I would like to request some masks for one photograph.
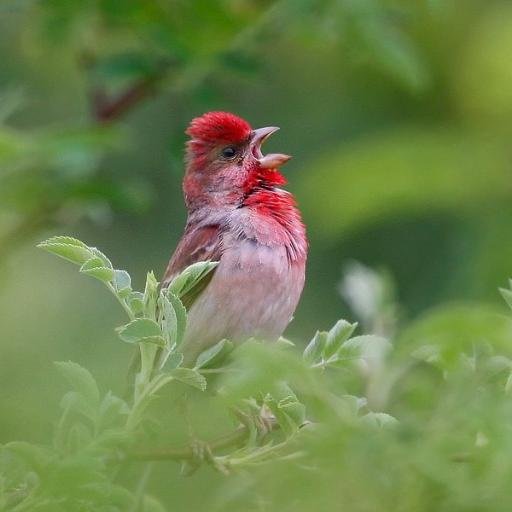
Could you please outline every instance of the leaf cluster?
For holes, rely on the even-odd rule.
[[[112,510],[126,510],[129,506],[148,511],[154,502],[148,496],[141,498],[113,482],[117,467],[128,460],[149,460],[163,457],[182,462],[184,472],[189,473],[205,463],[224,473],[286,455],[292,441],[306,422],[306,409],[292,389],[282,379],[234,402],[232,393],[212,388],[212,392],[220,394],[239,426],[226,442],[201,443],[195,439],[190,446],[157,454],[149,448],[140,446],[153,422],[149,406],[172,381],[192,391],[204,392],[207,387],[207,377],[238,370],[228,360],[234,348],[230,340],[222,340],[201,353],[190,368],[185,366],[181,346],[186,327],[187,314],[181,298],[197,286],[216,266],[216,262],[204,262],[193,264],[172,280],[166,288],[160,287],[152,272],[148,272],[144,292],[133,290],[130,275],[124,270],[115,268],[109,258],[98,249],[69,236],[57,236],[40,243],[39,247],[76,265],[81,273],[100,281],[115,296],[130,320],[116,329],[120,340],[137,347],[139,364],[133,378],[133,396],[126,401],[110,392],[102,395],[94,378],[88,370],[73,362],[55,363],[71,388],[61,400],[62,415],[56,425],[53,445],[42,447],[20,442],[9,443],[1,448],[6,477],[3,498],[6,510],[21,510],[25,507],[44,510],[48,507],[65,510],[99,510],[108,504]],[[65,470],[74,484],[68,485],[60,478]],[[91,488],[97,489],[98,495],[87,492]],[[66,488],[60,489],[56,482],[60,482]]]
[[[358,324],[340,320],[329,331],[318,331],[301,354],[291,342],[283,338],[271,346],[252,339],[238,347],[223,339],[200,354],[190,366],[184,366],[183,339],[188,315],[181,299],[214,270],[216,262],[203,262],[190,266],[163,289],[150,271],[143,291],[133,290],[129,273],[116,267],[101,251],[74,238],[62,236],[43,241],[39,247],[76,265],[80,272],[99,281],[113,294],[128,316],[128,322],[116,329],[120,340],[135,347],[140,363],[132,376],[131,397],[120,397],[110,391],[102,393],[90,371],[71,361],[55,363],[71,389],[63,396],[52,442],[43,446],[20,441],[10,442],[0,447],[0,510],[71,511],[164,511],[164,507],[144,490],[145,471],[136,490],[118,478],[130,463],[171,459],[181,464],[183,474],[190,475],[205,465],[232,477],[231,489],[245,478],[244,494],[225,491],[219,494],[222,507],[253,506],[247,502],[247,489],[254,486],[257,496],[264,494],[285,510],[293,510],[283,502],[283,489],[272,475],[281,470],[291,493],[302,499],[306,511],[312,499],[336,497],[347,505],[352,491],[371,501],[372,491],[385,502],[392,502],[391,487],[379,478],[366,482],[362,475],[388,466],[391,482],[410,484],[404,498],[411,505],[420,494],[434,495],[432,479],[424,475],[434,466],[443,474],[443,488],[456,489],[471,477],[471,469],[460,471],[462,481],[450,477],[454,464],[476,462],[485,476],[487,465],[496,465],[499,450],[508,449],[503,436],[508,424],[512,369],[512,355],[500,352],[488,341],[448,348],[436,342],[432,331],[416,329],[417,344],[406,350],[377,335],[354,335]],[[195,434],[197,426],[188,418],[189,439],[183,446],[169,445],[165,421],[154,414],[151,406],[160,400],[167,407],[174,401],[183,414],[194,405],[224,410],[236,427],[206,441]],[[348,470],[360,478],[352,487],[343,481],[337,489],[331,478],[341,470],[346,475]],[[305,495],[306,481],[313,481],[316,491]],[[449,502],[443,491],[435,503]],[[511,290],[501,290],[508,303]],[[412,474],[403,464],[417,468]],[[502,470],[512,475],[512,466]]]

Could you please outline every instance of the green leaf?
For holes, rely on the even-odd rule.
[[[128,305],[134,314],[137,315],[143,312],[144,308],[144,295],[140,292],[136,291],[132,291],[127,298]]]
[[[148,495],[144,495],[143,501],[142,512],[166,512],[167,509],[157,500],[153,497]]]
[[[367,406],[367,398],[346,394],[338,397],[333,398],[333,403],[337,409],[340,414],[344,417],[350,418],[354,418],[359,416],[361,409]]]
[[[121,425],[117,427],[104,429],[101,433],[96,436],[91,444],[90,443],[89,449],[93,450],[101,456],[105,451],[112,452],[113,449],[118,449],[122,447],[126,448],[129,443],[133,441],[131,434],[122,423],[127,420],[125,418],[121,418],[119,422]],[[99,428],[103,428],[103,424],[102,426]]]
[[[306,419],[306,409],[305,405],[300,402],[297,398],[295,394],[290,390],[290,394],[280,399],[277,405],[279,409],[286,413],[294,422],[297,427],[299,428],[305,423]]]
[[[500,288],[499,290],[502,296],[506,302],[509,307],[512,308],[512,290],[508,289]]]
[[[317,331],[312,339],[306,347],[304,351],[303,356],[304,360],[310,363],[314,363],[322,355],[328,339],[328,333],[324,331]]]
[[[418,353],[444,371],[450,371],[460,367],[462,353],[471,354],[475,347],[482,346],[482,342],[488,343],[497,351],[508,355],[512,330],[512,320],[509,316],[503,314],[502,308],[496,307],[491,307],[486,304],[467,304],[459,303],[435,308],[407,325],[397,338],[395,347],[397,352],[404,355],[412,352],[418,358]],[[429,348],[420,349],[425,346]]]
[[[100,395],[98,387],[94,378],[89,371],[78,364],[70,361],[65,362],[54,362],[57,368],[75,390],[80,393],[93,404],[99,404]]]
[[[328,333],[323,355],[326,359],[338,351],[343,343],[350,338],[357,326],[357,323],[350,324],[350,323],[344,320],[339,320],[331,329]]]
[[[73,246],[80,247],[90,250],[90,248],[83,242],[75,238],[67,236],[54,236],[42,242],[37,245],[49,244],[53,244],[53,243]]]
[[[288,348],[295,347],[295,343],[288,339],[282,336],[280,336],[276,342],[276,345],[284,348]]]
[[[30,467],[38,473],[43,471],[52,458],[52,453],[47,448],[21,441],[13,441],[4,445],[3,448],[9,451],[25,462]]]
[[[114,285],[117,292],[119,296],[123,297],[127,297],[132,291],[131,284],[131,278],[129,274],[124,270],[114,270]]]
[[[166,295],[162,291],[158,300],[158,305],[161,316],[160,323],[163,334],[168,341],[169,347],[175,346],[177,337],[177,315],[172,305]]]
[[[100,457],[93,457],[82,453],[60,459],[56,464],[52,465],[51,471],[45,477],[45,490],[60,496],[61,496],[64,488],[67,493],[73,493],[78,491],[79,487],[103,480],[104,462]],[[57,509],[59,512],[67,509]],[[53,510],[53,508],[48,509],[44,508],[43,510]]]
[[[87,260],[91,259],[94,255],[90,248],[80,241],[71,237],[61,236],[56,236],[38,244],[37,247],[47,251],[71,262],[76,264],[83,265]]]
[[[282,412],[286,414],[287,418],[286,423],[290,426],[290,419],[293,425],[290,432],[295,432],[305,423],[306,419],[306,409],[305,405],[296,400],[291,399],[288,401],[281,401],[278,403],[278,407]]]
[[[179,346],[182,342],[186,327],[187,319],[187,315],[186,310],[183,304],[177,295],[173,294],[170,290],[167,290],[166,296],[172,306],[173,309],[176,316],[176,333],[175,340],[176,346]]]
[[[203,368],[214,365],[225,358],[225,356],[231,352],[234,347],[233,343],[225,339],[223,339],[208,349],[202,352],[198,357],[196,361],[195,368]]]
[[[426,344],[411,352],[411,357],[418,359],[427,363],[435,365],[441,361],[441,348],[437,345]]]
[[[75,422],[77,423],[72,424],[68,430],[66,437],[66,452],[74,453],[85,448],[89,446],[91,442],[93,437],[91,431],[85,424],[80,422]]]
[[[146,280],[144,295],[144,311],[146,316],[150,317],[154,317],[156,312],[156,306],[158,298],[158,282],[155,277],[153,272],[148,272]]]
[[[397,79],[413,91],[420,91],[425,89],[429,82],[427,68],[412,41],[401,31],[395,30],[391,23],[381,23],[377,17],[371,21],[361,24],[361,30],[360,34],[362,39],[359,44],[366,47],[382,71]]]
[[[378,412],[371,412],[361,417],[361,421],[365,424],[371,427],[384,428],[391,428],[396,427],[399,423],[397,419],[390,415],[386,413]]]
[[[80,414],[94,422],[97,420],[98,415],[97,402],[91,402],[83,393],[75,391],[68,391],[62,398],[60,402],[60,407],[65,411],[71,411]]]
[[[207,386],[207,382],[204,376],[201,375],[198,371],[194,369],[184,368],[177,368],[168,373],[175,379],[183,383],[196,388],[202,391],[205,391]]]
[[[113,270],[113,266],[110,260],[105,254],[95,247],[89,247],[89,248],[94,255],[102,261],[104,267],[106,267]]]
[[[81,266],[80,271],[82,273],[94,277],[99,280],[103,282],[108,282],[112,280],[114,276],[114,271],[110,268],[104,266],[104,261],[95,255],[94,257],[88,260]]]
[[[278,403],[275,398],[271,394],[267,394],[264,400],[265,405],[269,408],[275,417],[280,427],[286,436],[290,436],[294,434],[298,429],[301,425],[297,425],[293,418],[287,414],[287,413],[284,409],[280,408]]]
[[[508,395],[512,394],[512,372],[510,372],[510,373],[505,384],[505,391]]]
[[[147,391],[147,395],[148,399],[151,399],[151,396],[155,394],[159,390],[168,383],[175,380],[171,373],[160,373],[152,380],[148,387]]]
[[[177,368],[182,364],[184,357],[183,353],[177,352],[171,352],[167,358],[165,363],[165,367],[168,369],[173,369]]]
[[[164,337],[167,341],[167,349],[162,355],[160,362],[160,368],[166,364],[167,358],[171,355],[172,351],[178,347],[182,340],[186,325],[186,311],[180,300],[174,295],[166,290],[161,290],[158,301],[159,317],[159,321]]]
[[[382,353],[391,348],[391,345],[388,340],[380,336],[372,335],[361,335],[348,340],[342,345],[338,353],[339,359],[357,359],[363,357],[371,358],[372,357],[380,357]]]
[[[172,280],[168,287],[168,290],[176,295],[176,296],[181,297],[192,290],[197,285],[218,265],[218,262],[205,261],[203,262],[198,262],[191,265],[184,270]]]
[[[158,324],[154,320],[147,318],[138,318],[123,326],[116,329],[121,339],[128,343],[148,342],[160,345],[165,346],[165,340],[163,339],[161,330]]]
[[[148,337],[139,338],[138,343],[147,343],[156,345],[161,348],[164,348],[168,346],[167,342],[163,336],[146,336]]]
[[[114,395],[109,391],[105,396],[101,402],[99,409],[100,423],[99,428],[102,429],[116,424],[129,413],[129,408],[126,402],[120,398]]]

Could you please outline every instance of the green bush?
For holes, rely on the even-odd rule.
[[[353,335],[357,325],[340,320],[328,331],[318,331],[302,353],[284,337],[270,345],[253,339],[236,348],[226,339],[201,353],[192,367],[184,367],[180,344],[186,324],[186,311],[179,297],[193,289],[216,266],[215,262],[197,263],[187,268],[163,290],[150,271],[143,292],[133,290],[128,272],[116,269],[102,252],[72,237],[53,237],[38,246],[79,266],[80,272],[100,280],[114,295],[128,315],[128,323],[116,329],[121,340],[137,348],[125,398],[101,390],[90,372],[75,362],[57,362],[56,367],[71,388],[62,398],[52,441],[43,446],[15,440],[0,447],[0,508],[7,511],[159,511],[173,509],[173,498],[147,493],[161,477],[156,461],[173,461],[181,465],[182,475],[190,476],[205,465],[224,476],[216,482],[208,510],[231,508],[249,510],[329,510],[335,508],[355,510],[508,510],[512,503],[507,489],[511,478],[512,361],[506,349],[494,340],[491,319],[474,340],[455,343],[442,335],[454,336],[435,315],[408,333],[408,344],[396,346],[378,335]],[[186,435],[181,446],[168,440],[185,424]],[[501,290],[507,302],[512,306],[512,290]],[[134,483],[129,470],[141,474]],[[512,333],[512,323],[507,321],[505,333]],[[474,329],[467,330],[469,340]]]

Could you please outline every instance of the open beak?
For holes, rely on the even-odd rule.
[[[266,127],[253,130],[251,142],[252,153],[262,168],[278,168],[292,158],[291,156],[277,153],[264,155],[262,154],[261,147],[265,140],[280,129],[277,127]]]

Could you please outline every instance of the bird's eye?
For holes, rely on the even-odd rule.
[[[232,146],[228,146],[224,148],[223,148],[221,153],[223,157],[227,159],[231,159],[235,157],[237,153],[237,149]]]

